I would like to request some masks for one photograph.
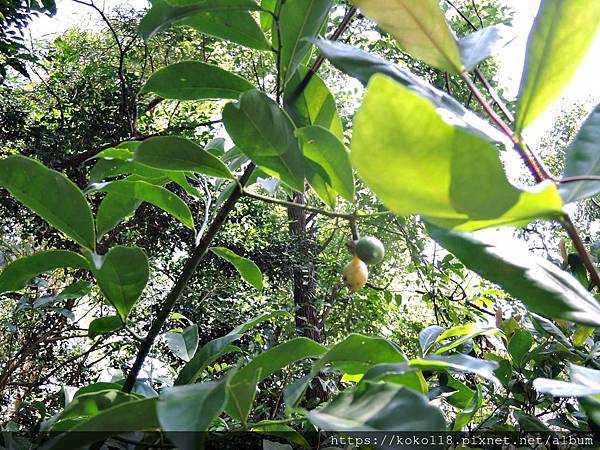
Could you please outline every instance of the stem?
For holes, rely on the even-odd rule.
[[[463,72],[461,76],[470,90],[477,99],[492,121],[497,124],[504,133],[510,138],[514,145],[514,149],[518,151],[525,163],[537,182],[548,180],[557,181],[549,172],[533,152],[529,151],[523,139],[515,135],[507,124],[495,113],[471,79],[468,74]],[[576,228],[568,214],[564,214],[562,221],[563,226],[567,232],[575,247],[595,286],[600,289],[600,275],[590,257]],[[580,181],[591,178],[590,177],[569,177],[559,181],[561,182]]]
[[[161,330],[171,311],[195,272],[198,265],[206,254],[212,241],[221,228],[228,216],[242,195],[242,189],[250,177],[255,167],[254,164],[250,164],[246,169],[239,181],[241,187],[232,192],[227,200],[217,213],[214,219],[192,254],[186,263],[182,272],[167,297],[162,307],[158,313],[146,337],[142,343],[139,350],[135,361],[128,375],[123,387],[123,392],[131,392],[141,369],[146,358],[149,353],[154,342]]]

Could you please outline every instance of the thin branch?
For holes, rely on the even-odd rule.
[[[576,176],[564,177],[555,181],[562,184],[567,183],[582,181],[600,181],[600,176],[586,175],[582,176]]]

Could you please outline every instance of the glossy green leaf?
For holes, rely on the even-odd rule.
[[[307,180],[322,200],[331,207],[336,207],[336,192],[351,203],[354,199],[354,178],[349,155],[343,143],[334,135],[323,127],[317,126],[309,126],[295,130],[306,161],[305,170]],[[325,190],[321,189],[323,185]]]
[[[501,334],[501,331],[497,328],[488,324],[475,322],[453,327],[440,334],[435,340],[436,343],[442,345],[434,351],[437,354],[442,354],[455,349],[466,342],[477,336],[488,335],[494,335]]]
[[[95,235],[93,219],[90,207],[78,187],[64,175],[48,168],[33,159],[18,155],[14,155],[0,160],[0,186],[6,189],[20,202],[37,214],[51,225],[82,246],[91,249],[95,249]]]
[[[429,227],[429,235],[463,262],[467,267],[486,279],[499,285],[511,295],[525,303],[529,310],[546,317],[559,318],[590,325],[600,326],[600,304],[577,280],[546,259],[537,256],[524,250],[518,250],[511,246],[479,240],[468,234]]]
[[[273,436],[280,437],[298,445],[308,450],[312,450],[312,448],[303,435],[287,424],[287,421],[267,420],[263,420],[252,427],[251,431]]]
[[[429,404],[426,397],[411,390],[392,384],[380,384],[366,381],[359,384],[356,389],[344,392],[337,397],[327,406],[313,410],[308,413],[308,419],[317,427],[326,431],[404,431],[409,432],[424,431],[433,432],[446,430],[446,425],[444,417],[438,408]],[[389,446],[381,448],[393,448],[394,444],[390,442]]]
[[[290,364],[307,358],[319,356],[328,351],[326,347],[302,336],[290,340],[271,348],[256,356],[245,366],[236,372],[230,382],[230,397],[225,411],[236,420],[244,421],[251,410],[253,399],[246,395],[245,387],[255,380],[261,381]]]
[[[452,428],[453,431],[459,431],[463,429],[467,424],[469,424],[477,412],[483,405],[483,400],[482,387],[478,384],[476,387],[476,391],[468,405],[461,411],[456,416],[453,423]]]
[[[564,177],[585,176],[600,176],[600,105],[598,105],[586,119],[575,138],[565,152],[565,164]],[[597,195],[600,191],[600,181],[578,181],[561,184],[560,188],[560,192],[565,203],[570,203]]]
[[[217,158],[193,142],[185,138],[176,136],[164,136],[151,138],[142,142],[136,150],[134,156],[134,160],[142,164],[158,169],[170,171],[180,171],[187,172],[191,171],[221,178],[233,179],[233,176],[227,167]]]
[[[258,5],[253,0],[204,0],[182,1],[178,2],[161,0],[155,0],[149,12],[144,16],[140,22],[138,30],[139,35],[146,41],[157,33],[166,29],[183,19],[203,13],[224,14],[234,11],[245,11],[258,9]],[[234,34],[221,29],[219,37],[231,38]],[[211,29],[215,31],[216,27]]]
[[[379,364],[371,368],[364,376],[364,380],[377,380],[382,378],[388,374],[398,372],[403,373],[409,368],[429,371],[446,371],[450,370],[474,374],[500,385],[499,381],[493,373],[498,368],[498,364],[493,361],[488,361],[472,357],[462,354],[454,354],[452,355],[429,355],[420,359],[414,359],[406,362],[394,364]]]
[[[159,422],[163,430],[167,431],[167,436],[182,450],[196,450],[203,447],[202,444],[204,436],[196,432],[207,431],[212,422],[220,415],[224,408],[227,394],[227,385],[229,378],[216,382],[208,382],[165,388],[160,394],[156,408]]]
[[[525,413],[522,411],[514,411],[514,415],[522,431],[537,432],[550,432],[551,430],[539,419],[535,416]]]
[[[198,347],[199,340],[198,325],[194,324],[184,329],[182,332],[170,332],[165,335],[165,339],[168,347],[176,356],[185,361],[188,362],[192,359]]]
[[[437,339],[445,330],[444,328],[436,325],[432,325],[423,329],[419,334],[419,342],[423,355],[427,354],[430,348],[435,344]]]
[[[225,247],[211,247],[210,251],[216,255],[230,262],[236,269],[244,280],[260,291],[263,287],[263,279],[261,271],[255,263],[249,259],[240,256]]]
[[[123,322],[144,290],[149,278],[149,266],[147,256],[140,248],[118,246],[111,249],[106,255],[101,257],[97,255],[94,259],[94,266],[93,271],[99,286],[109,303],[115,307]]]
[[[368,84],[372,76],[379,73],[387,75],[417,94],[426,98],[433,103],[441,116],[445,118],[447,122],[494,142],[502,143],[512,147],[510,140],[499,130],[465,107],[450,95],[443,91],[438,89],[414,74],[406,67],[394,64],[353,47],[342,43],[319,39],[315,42],[323,56],[330,60],[333,65],[345,73],[356,78],[364,85]]]
[[[575,74],[588,51],[600,24],[600,3],[583,0],[543,0],[529,36],[527,47],[526,60],[518,100],[515,128],[518,134],[538,118],[549,105],[559,98],[564,89]]]
[[[182,100],[221,99],[237,99],[241,93],[253,88],[253,85],[241,77],[216,66],[197,61],[184,61],[167,66],[154,72],[143,87],[142,92],[152,92],[164,98]]]
[[[186,18],[176,23],[176,25],[182,25],[191,27],[202,33],[233,42],[243,46],[259,50],[270,50],[271,48],[261,28],[257,23],[252,14],[246,11],[235,11],[213,12],[197,14]]]
[[[137,181],[120,180],[112,182],[92,185],[92,189],[105,192],[119,196],[121,201],[126,204],[139,205],[139,202],[147,202],[161,209],[171,215],[188,228],[194,229],[194,221],[190,209],[182,199],[172,192],[163,187],[152,184],[145,181]]]
[[[297,140],[294,135],[294,126],[288,115],[271,99],[256,89],[243,93],[238,103],[228,103],[223,110],[223,121],[228,133],[238,148],[266,173],[279,179],[293,189],[303,192],[304,184],[304,161]]]
[[[287,320],[291,320],[295,317],[286,311],[275,311],[261,314],[238,326],[225,336],[210,341],[194,354],[193,358],[188,362],[180,372],[174,383],[176,385],[188,384],[196,381],[204,369],[211,363],[225,354],[235,350],[230,344],[241,338],[243,334],[261,323],[270,320],[278,318],[283,318]]]
[[[342,124],[336,104],[333,96],[321,78],[316,74],[312,75],[309,82],[305,85],[302,83],[310,70],[306,66],[301,65],[288,82],[286,88],[284,95],[284,103],[285,109],[298,127],[303,127],[311,125],[318,125],[328,130],[336,136],[342,143],[344,139]]]
[[[507,345],[507,349],[512,358],[513,362],[516,367],[522,367],[520,366],[527,361],[523,360],[533,344],[533,339],[532,335],[528,331],[523,329],[519,329],[512,335]]]
[[[142,202],[134,197],[124,196],[117,193],[110,193],[105,196],[101,202],[96,215],[96,226],[98,239],[102,238],[104,235],[121,223],[122,220],[134,214]]]
[[[322,368],[329,365],[349,375],[363,375],[374,365],[381,364],[403,363],[408,360],[402,351],[389,341],[380,337],[371,337],[358,334],[351,334],[334,346],[322,357],[314,363],[311,371],[308,375],[287,386],[284,392],[284,401],[290,408],[297,404],[307,387],[311,379],[318,375]],[[415,372],[408,375],[404,381],[405,385],[419,391],[426,391],[427,387],[421,375]]]
[[[503,24],[498,24],[483,28],[459,40],[458,45],[460,50],[461,58],[466,70],[471,70],[477,66],[480,62],[496,53],[509,43],[515,39],[516,35],[515,31],[510,27]]]
[[[72,251],[60,250],[50,250],[36,253],[30,256],[24,257],[11,262],[0,272],[0,294],[7,292],[17,292],[24,288],[31,279],[40,274],[60,268],[90,269],[90,266],[87,260],[81,255]]]
[[[290,79],[309,51],[312,45],[307,39],[316,37],[321,30],[333,3],[333,0],[288,0],[282,2],[279,14],[279,33],[273,29],[274,41],[280,34],[280,56],[279,60],[281,77],[284,84]]]
[[[455,39],[447,24],[443,13],[437,0],[354,0],[354,4],[368,17],[376,21],[381,28],[395,37],[404,51],[430,65],[445,71],[459,73],[463,70],[459,49]]]
[[[481,138],[454,127],[443,121],[432,104],[386,76],[376,75],[371,80],[367,94],[359,111],[355,115],[351,157],[354,166],[363,180],[388,208],[399,215],[421,214],[431,222],[443,227],[467,230],[503,225],[522,225],[540,217],[558,217],[562,212],[562,202],[555,184],[548,182],[527,190],[520,190],[509,183],[497,151],[491,144]]]
[[[139,431],[154,431],[160,428],[156,412],[157,398],[144,399],[126,402],[104,410],[88,419],[81,421],[66,433],[61,434],[48,442],[41,448],[45,450],[57,450],[81,448],[86,448],[96,442],[124,432]]]
[[[124,324],[120,317],[115,315],[116,316],[107,316],[94,319],[90,324],[88,328],[88,336],[91,340],[100,335],[107,334],[111,333],[122,328]]]

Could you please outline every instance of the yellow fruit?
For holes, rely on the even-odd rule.
[[[354,257],[345,267],[343,273],[343,277],[345,282],[347,286],[351,292],[355,292],[360,289],[366,284],[368,277],[368,271],[367,266],[359,257]]]

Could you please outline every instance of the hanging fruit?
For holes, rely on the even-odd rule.
[[[359,238],[356,244],[355,249],[356,255],[367,264],[378,264],[383,261],[385,254],[385,249],[381,241],[375,237],[371,236]]]
[[[367,265],[359,258],[356,255],[345,267],[343,273],[344,281],[351,292],[355,292],[360,289],[366,284],[368,277],[368,272]]]

